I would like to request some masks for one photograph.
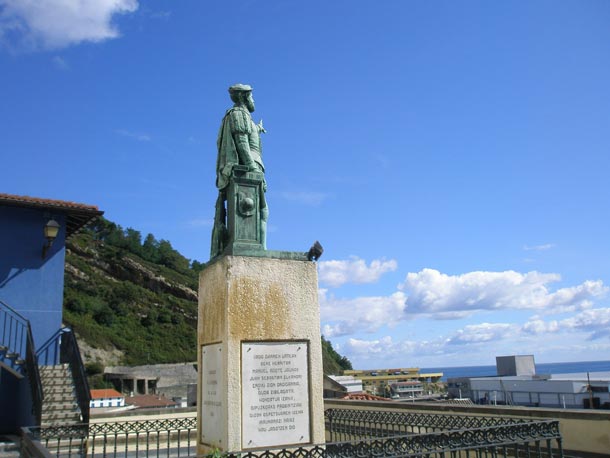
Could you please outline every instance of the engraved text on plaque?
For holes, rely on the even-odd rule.
[[[290,341],[288,342],[252,342],[242,343],[242,448],[269,447],[309,443],[310,437],[308,347],[307,341]]]
[[[224,379],[224,372],[222,344],[202,345],[201,356],[201,379],[200,383],[201,395],[201,437],[200,439],[202,443],[219,447],[223,447],[222,439],[224,435],[226,422],[223,404],[226,399],[226,387]]]

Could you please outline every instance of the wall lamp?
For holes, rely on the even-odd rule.
[[[52,245],[58,234],[60,227],[59,223],[53,219],[50,219],[44,227],[44,236],[47,242],[43,245],[42,256],[43,260],[45,258],[48,251]]]
[[[309,250],[307,254],[307,257],[309,261],[317,261],[320,257],[324,251],[322,245],[318,242],[320,241],[315,241],[314,243]]]

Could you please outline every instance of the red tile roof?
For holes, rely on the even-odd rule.
[[[390,401],[390,399],[370,394],[366,393],[351,393],[339,399],[346,400],[356,400],[377,401]]]
[[[163,396],[159,395],[154,395],[151,394],[147,395],[139,395],[125,398],[126,404],[133,405],[139,408],[159,408],[172,407],[177,406],[177,403],[168,399]]]
[[[72,209],[88,211],[99,212],[98,207],[96,206],[78,203],[70,201],[66,201],[25,196],[0,193],[0,203],[7,204],[13,203],[16,205],[39,206],[44,207],[55,207],[59,209]]]
[[[0,206],[12,206],[45,210],[52,212],[64,213],[66,216],[66,237],[69,237],[88,224],[97,217],[104,213],[96,206],[67,201],[49,199],[0,193]]]
[[[116,398],[118,397],[123,398],[124,396],[120,393],[117,391],[113,389],[92,389],[91,391],[90,389],[91,397],[92,399],[111,398]]]

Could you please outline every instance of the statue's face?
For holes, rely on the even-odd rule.
[[[245,104],[249,112],[251,113],[255,111],[255,105],[252,93],[250,91],[245,99]]]

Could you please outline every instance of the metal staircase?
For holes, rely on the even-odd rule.
[[[19,405],[20,409],[32,409],[35,425],[21,425],[25,426],[52,426],[63,427],[78,424],[88,426],[90,396],[89,387],[75,336],[70,328],[61,328],[36,352],[29,320],[0,300],[0,366],[17,379],[27,379],[31,395],[31,406]]]

